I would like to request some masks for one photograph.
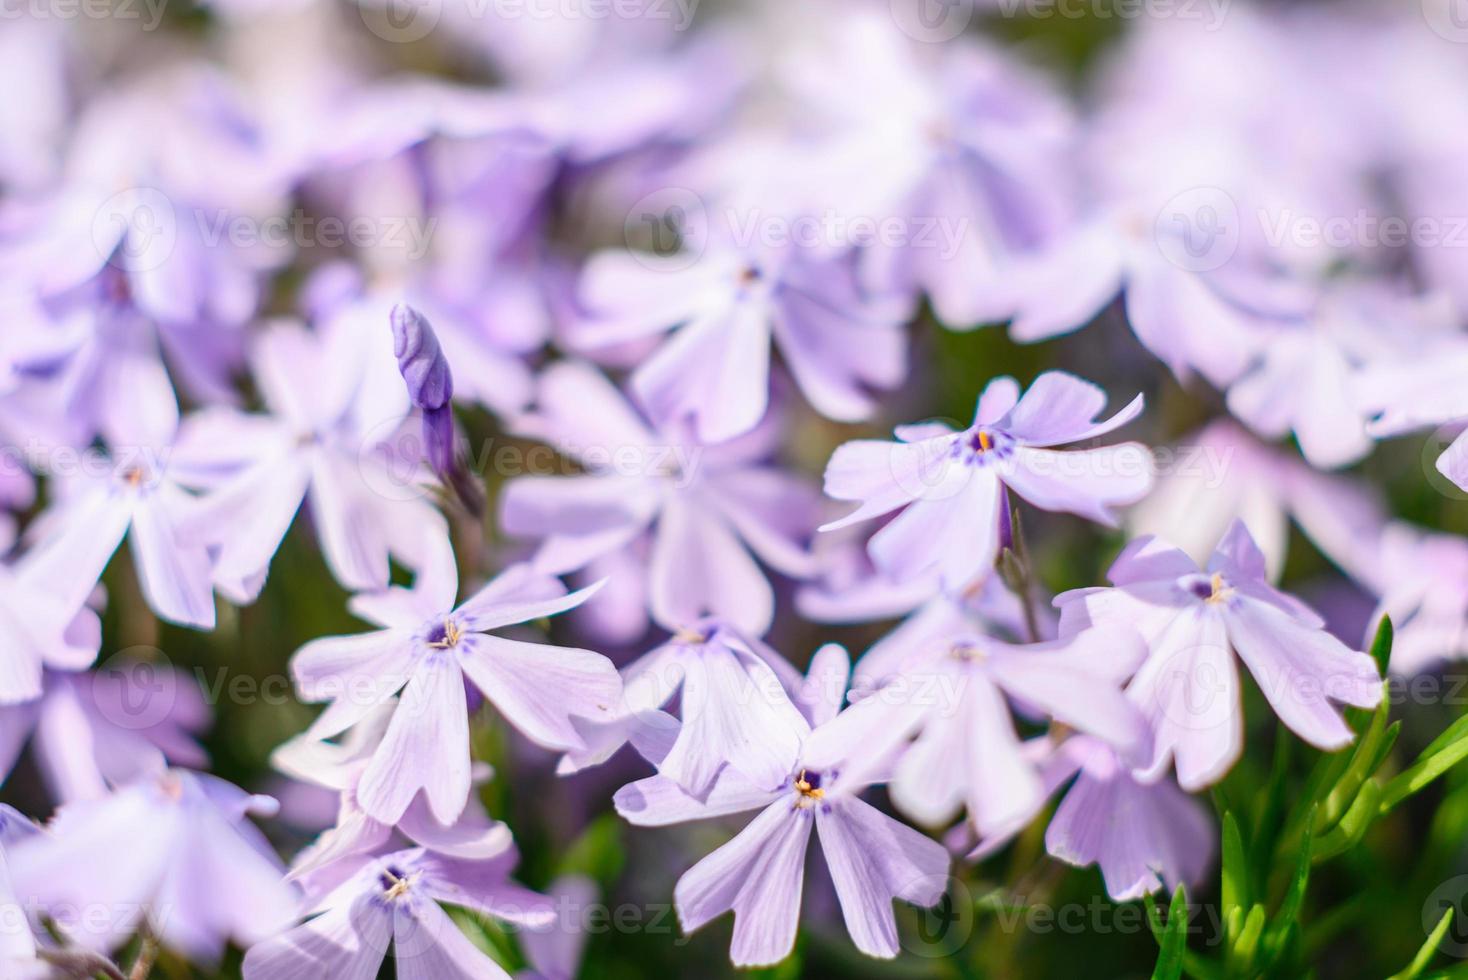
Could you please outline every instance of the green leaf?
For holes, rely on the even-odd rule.
[[[1440,746],[1434,752],[1431,745],[1413,766],[1399,774],[1388,783],[1382,795],[1382,811],[1387,812],[1403,800],[1424,788],[1459,762],[1468,757],[1468,734],[1460,734],[1455,740]]]
[[[1250,909],[1237,939],[1231,948],[1229,960],[1236,968],[1235,972],[1241,975],[1251,975],[1253,971],[1252,967],[1257,954],[1266,919],[1266,913],[1263,905],[1255,904]]]
[[[1358,843],[1381,812],[1382,786],[1377,780],[1370,780],[1363,787],[1351,808],[1334,828],[1318,840],[1313,859],[1317,864],[1353,847]]]
[[[1222,824],[1222,875],[1221,900],[1223,913],[1227,916],[1236,908],[1247,906],[1250,902],[1247,872],[1248,864],[1244,846],[1238,824],[1231,811],[1225,811]]]
[[[1272,963],[1284,948],[1303,908],[1312,862],[1314,813],[1310,820],[1306,821],[1295,871],[1273,922],[1265,938],[1265,951],[1266,963]]]
[[[1383,677],[1387,676],[1394,638],[1394,628],[1389,616],[1383,616],[1370,649],[1370,654],[1377,665],[1378,673]]]
[[[1354,803],[1362,786],[1381,764],[1400,730],[1400,723],[1388,727],[1389,693],[1384,690],[1381,704],[1373,713],[1366,731],[1358,740],[1347,767],[1327,796],[1316,816],[1315,831],[1320,832],[1334,826]]]
[[[1390,980],[1416,980],[1426,968],[1435,954],[1450,925],[1452,918],[1456,913],[1456,908],[1448,908],[1408,966],[1402,971],[1394,975]]]
[[[1174,893],[1162,937],[1159,956],[1152,976],[1153,980],[1180,980],[1183,970],[1183,961],[1186,948],[1186,930],[1188,915],[1185,890],[1180,884]],[[1154,906],[1149,911],[1156,911]]]

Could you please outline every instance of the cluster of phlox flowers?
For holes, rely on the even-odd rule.
[[[459,924],[467,913],[510,935],[534,976],[576,976],[596,886],[572,875],[540,894],[517,881],[518,833],[562,842],[601,812],[642,828],[709,820],[724,836],[661,829],[676,921],[689,933],[732,912],[731,963],[770,966],[791,955],[804,921],[843,929],[863,955],[900,955],[906,906],[935,907],[959,876],[1049,813],[1044,848],[1058,861],[1097,867],[1116,902],[1202,879],[1218,847],[1203,793],[1244,753],[1248,684],[1289,732],[1327,752],[1353,740],[1344,710],[1378,705],[1384,689],[1360,624],[1388,613],[1399,626],[1393,669],[1407,675],[1468,653],[1468,539],[1398,519],[1358,465],[1383,441],[1428,431],[1421,480],[1446,494],[1468,493],[1467,120],[1455,120],[1468,57],[1413,15],[1229,5],[1222,30],[1181,17],[1130,21],[1088,74],[1084,109],[1055,74],[991,39],[981,4],[965,30],[929,30],[901,0],[750,0],[703,19],[692,4],[545,5],[540,14],[446,0],[403,18],[374,0],[211,0],[187,17],[143,3],[132,17],[7,16],[0,47],[0,640],[0,767],[34,778],[52,813],[0,809],[0,976],[90,975],[140,941],[206,969],[240,948],[246,979],[372,977],[390,955],[401,978],[508,977],[507,969]],[[238,625],[270,595],[344,599],[359,628],[274,651],[304,723],[271,754],[273,797],[210,775],[211,696],[158,654],[112,656],[142,637],[198,632],[221,663],[280,634]],[[1023,379],[965,364],[963,419],[934,417],[951,335],[977,330],[1087,353]],[[1293,523],[1373,608],[1343,627],[1279,586]],[[1050,596],[1039,555],[1115,555],[1102,581]],[[874,639],[855,659],[823,633],[855,623]],[[503,746],[534,779],[496,772],[491,745]],[[823,869],[802,903],[813,835]],[[1196,431],[1163,421],[1160,391]]]

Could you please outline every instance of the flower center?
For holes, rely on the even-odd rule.
[[[427,645],[434,649],[447,649],[456,646],[463,635],[463,630],[456,621],[450,618],[445,620],[429,632],[427,639]]]
[[[701,645],[708,642],[709,636],[706,632],[690,627],[681,627],[673,634],[672,642],[682,645]]]
[[[1006,433],[986,428],[976,428],[969,431],[955,442],[951,451],[953,455],[973,464],[981,464],[996,459],[1004,459],[1011,454],[1014,441]]]
[[[379,880],[386,898],[396,900],[406,895],[411,885],[411,877],[394,866],[390,866],[379,875]]]
[[[1209,580],[1199,579],[1193,583],[1192,590],[1195,595],[1211,603],[1221,603],[1234,593],[1234,589],[1226,583],[1222,573],[1214,572]]]
[[[824,799],[826,792],[821,786],[822,780],[821,774],[802,769],[796,778],[794,786],[797,793],[796,808],[805,808]]]

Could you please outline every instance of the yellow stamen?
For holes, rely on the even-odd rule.
[[[800,794],[804,797],[815,800],[820,800],[824,798],[825,794],[825,789],[814,787],[806,780],[806,771],[802,770],[795,783],[795,787]]]
[[[979,430],[978,437],[981,451],[987,451],[992,449],[993,444],[990,435],[984,430]]]
[[[394,882],[385,892],[386,897],[390,899],[396,899],[401,897],[408,892],[410,883],[407,877],[398,878],[394,876],[389,871],[383,874]]]
[[[442,640],[429,643],[429,648],[445,649],[456,646],[463,635],[463,631],[455,621],[447,620],[444,624],[444,636]]]
[[[1215,572],[1211,577],[1210,583],[1211,589],[1211,593],[1206,601],[1211,602],[1220,602],[1227,598],[1233,592],[1232,588],[1225,586],[1223,577],[1221,573]]]
[[[688,645],[699,645],[705,643],[708,638],[705,633],[689,628],[684,627],[677,630],[673,637],[673,642]]]

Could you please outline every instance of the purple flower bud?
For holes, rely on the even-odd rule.
[[[453,393],[452,375],[447,361],[429,322],[413,308],[405,304],[397,304],[393,309],[390,316],[394,339],[394,351],[398,361],[400,371],[407,384],[410,397],[415,405],[429,412],[446,408],[450,403]]]
[[[419,312],[405,304],[396,304],[391,312],[390,318],[394,339],[394,351],[412,403],[422,411],[427,458],[434,471],[458,496],[471,513],[479,513],[484,503],[482,490],[461,463],[452,405],[453,386],[451,370],[430,324]]]

